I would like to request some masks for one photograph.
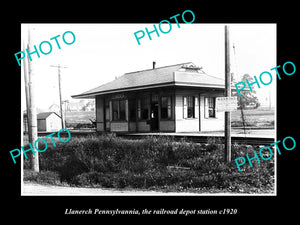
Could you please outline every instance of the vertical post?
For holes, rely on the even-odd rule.
[[[230,65],[230,56],[229,37],[229,28],[226,24],[225,29],[225,93],[226,97],[231,97],[231,84]],[[228,110],[228,112],[225,112],[225,162],[230,162],[231,160],[231,114]]]
[[[59,90],[60,106],[61,121],[62,127],[63,128],[65,128],[65,123],[63,111],[62,105],[62,101],[61,86],[61,79],[60,70],[60,66],[58,63],[58,74]]]
[[[35,94],[34,65],[32,62],[27,59],[28,63],[28,69],[29,75],[28,73],[29,80],[28,84],[29,94],[30,99],[28,120],[30,125],[29,130],[28,130],[30,134],[29,137],[29,141],[33,147],[34,145],[35,147],[34,143],[37,139],[38,135],[37,130],[37,117],[35,101]],[[39,162],[38,151],[35,151],[35,155],[32,154],[32,158],[31,165],[32,170],[36,172],[39,172]],[[27,48],[30,53],[31,51],[31,44],[30,29],[28,29],[28,44]],[[26,63],[25,61],[24,64]]]
[[[59,94],[60,106],[60,110],[61,120],[62,128],[65,128],[65,121],[62,107],[63,101],[62,103],[61,85],[61,81],[60,68],[68,68],[64,66],[61,66],[59,63],[57,66],[53,65],[49,65],[52,67],[57,67],[58,69],[58,76],[59,90]]]
[[[22,61],[23,64],[22,64],[24,72],[24,80],[25,88],[26,104],[27,120],[27,128],[29,140],[31,139],[31,132],[29,132],[29,127],[31,126],[30,121],[30,99],[28,83],[28,72],[27,67],[26,58],[23,60]],[[23,41],[23,47],[25,53],[26,46],[24,42]]]

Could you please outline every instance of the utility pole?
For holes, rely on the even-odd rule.
[[[37,117],[35,101],[35,92],[34,65],[30,60],[29,62],[27,58],[28,64],[28,84],[25,83],[25,88],[28,89],[29,96],[28,97],[29,108],[28,113],[28,120],[29,130],[28,128],[29,136],[29,143],[31,143],[32,147],[33,148],[34,148],[34,144],[38,137],[37,126]],[[32,154],[31,167],[33,171],[38,172],[39,172],[39,162],[38,151],[35,151],[35,154]],[[28,41],[27,48],[30,53],[31,51],[31,45],[30,28],[28,28]],[[26,61],[24,61],[24,67],[25,71],[27,70],[26,65]],[[26,79],[26,75],[25,73],[25,77]]]
[[[225,27],[225,93],[226,97],[231,97],[231,83],[230,64],[230,54],[229,35],[229,28],[226,24]],[[225,162],[231,162],[231,112],[226,110],[225,115]]]
[[[64,66],[61,66],[59,63],[57,66],[55,65],[51,65],[51,67],[56,67],[58,68],[58,76],[59,90],[60,106],[60,112],[61,120],[62,128],[65,128],[65,121],[63,111],[62,104],[63,104],[62,100],[61,85],[61,81],[60,68],[68,68]]]
[[[64,100],[63,103],[65,107],[64,108],[64,118],[66,118],[67,107],[67,103],[69,103],[69,101],[68,100]],[[66,124],[65,125],[66,127]]]
[[[27,130],[29,138],[30,141],[31,137],[31,132],[29,132],[29,127],[31,126],[30,121],[30,103],[30,99],[28,83],[29,78],[28,77],[28,72],[26,60],[25,58],[22,62],[24,64],[22,64],[24,72],[24,80],[25,88],[26,104],[27,120]],[[23,47],[25,53],[26,45],[24,41],[23,40]]]

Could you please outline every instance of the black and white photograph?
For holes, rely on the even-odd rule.
[[[2,172],[2,192],[5,196],[3,215],[11,220],[21,218],[23,223],[89,223],[98,224],[120,219],[122,224],[140,219],[143,223],[151,218],[158,222],[165,218],[168,223],[173,219],[186,223],[193,222],[214,224],[216,219],[223,223],[254,221],[271,223],[281,218],[292,218],[297,216],[298,180],[298,153],[296,144],[298,131],[297,84],[297,32],[295,6],[289,2],[275,3],[266,6],[252,2],[203,4],[199,1],[194,7],[181,3],[157,4],[153,2],[115,3],[113,8],[102,2],[68,3],[67,8],[61,3],[34,4],[24,2],[8,9],[2,20],[4,27],[2,89]]]
[[[189,24],[182,22],[179,27],[176,23],[165,22],[158,25],[148,24],[22,24],[22,42],[28,50],[23,50],[25,58],[18,61],[22,64],[23,83],[22,98],[23,149],[30,149],[28,142],[42,151],[26,152],[28,158],[22,156],[22,195],[276,195],[276,153],[270,148],[259,150],[275,142],[276,123],[276,78],[276,70],[270,70],[276,66],[276,24]],[[30,133],[33,123],[36,127],[35,135],[41,139],[35,143]],[[36,116],[34,124],[30,117],[33,97]],[[294,68],[290,65],[286,65],[287,72]]]

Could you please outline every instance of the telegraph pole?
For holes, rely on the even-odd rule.
[[[35,101],[35,94],[34,65],[32,62],[27,59],[28,63],[28,84],[25,83],[25,88],[28,89],[29,96],[28,97],[29,108],[28,113],[28,120],[29,130],[28,128],[29,136],[29,143],[31,143],[32,147],[33,148],[34,148],[34,144],[38,137],[37,126],[37,117]],[[39,172],[39,162],[38,151],[35,151],[35,154],[32,154],[31,167],[33,171],[38,172]],[[28,43],[27,48],[30,53],[31,51],[31,45],[30,28],[28,28]],[[24,65],[25,72],[27,72],[26,61],[24,61]],[[26,79],[26,75],[25,73],[25,77]]]
[[[30,141],[31,137],[31,133],[29,131],[29,127],[31,126],[30,122],[31,122],[29,118],[30,118],[30,99],[28,83],[29,78],[28,77],[28,72],[26,60],[25,58],[22,62],[24,73],[25,92],[26,100],[26,104],[27,120],[27,130],[29,138]],[[25,53],[26,46],[24,42],[23,41],[23,47]]]
[[[65,121],[63,111],[62,104],[63,104],[62,100],[61,85],[61,81],[60,68],[68,68],[64,66],[61,66],[59,63],[57,66],[53,65],[50,66],[53,67],[57,67],[58,69],[58,76],[59,90],[60,106],[60,110],[61,120],[62,128],[65,128]]]
[[[230,64],[230,54],[229,35],[229,26],[225,25],[225,93],[226,97],[231,97],[231,83]],[[231,112],[226,110],[225,115],[225,162],[231,162]]]

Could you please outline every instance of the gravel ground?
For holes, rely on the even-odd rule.
[[[190,193],[184,192],[186,193],[176,192],[160,192],[156,191],[128,189],[124,190],[109,188],[111,189],[101,188],[90,188],[72,187],[58,186],[52,185],[40,184],[29,182],[24,182],[23,187],[23,191],[20,195],[78,195],[99,195],[103,196],[106,195],[110,196],[113,195],[141,195],[139,196],[148,195],[200,195],[196,193]],[[215,193],[212,195],[227,195],[233,193]],[[203,195],[207,194],[211,195],[213,193],[200,193]]]
[[[58,186],[52,185],[40,184],[28,182],[24,182],[23,189],[23,195],[171,195],[175,195],[179,194],[175,192],[174,193],[168,192],[168,193],[152,191],[134,190],[122,190],[110,188],[111,189],[101,188],[90,188],[72,187]],[[193,193],[186,193],[190,195]]]

